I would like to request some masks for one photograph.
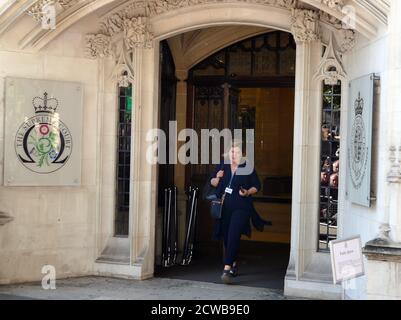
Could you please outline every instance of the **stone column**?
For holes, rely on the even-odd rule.
[[[387,194],[389,198],[388,217],[388,222],[384,221],[384,224],[388,223],[390,227],[391,231],[390,235],[394,241],[401,242],[401,212],[399,209],[401,206],[401,191],[400,187],[401,183],[401,111],[400,107],[401,95],[401,44],[400,40],[401,34],[401,21],[398,16],[401,12],[401,1],[391,0],[391,12],[389,17],[388,50],[388,76],[386,93],[387,97],[386,116],[387,114],[386,125],[386,130],[388,134],[388,156],[385,158],[389,159],[389,172],[387,178],[388,186]]]
[[[296,65],[294,132],[293,179],[291,234],[291,248],[290,259],[285,280],[285,294],[289,295],[316,298],[335,298],[340,296],[340,290],[335,288],[330,284],[331,278],[330,255],[317,251],[318,235],[319,181],[320,149],[322,89],[322,81],[314,77],[322,58],[322,47],[318,25],[318,15],[316,11],[295,9],[292,15],[292,33],[297,44]],[[321,296],[322,292],[325,292],[325,297]]]
[[[130,219],[131,251],[131,264],[140,268],[139,274],[139,278],[143,279],[153,276],[154,264],[155,236],[155,214],[157,207],[156,193],[157,166],[149,163],[146,158],[147,150],[151,143],[146,141],[146,136],[149,130],[157,128],[158,116],[159,42],[154,42],[152,47],[140,47],[133,50],[134,55],[133,59],[134,63],[135,77],[133,93],[133,123],[134,127],[132,132],[131,176]]]
[[[154,42],[147,16],[118,16],[119,21],[118,26],[108,21],[103,25],[102,33],[87,36],[87,54],[93,58],[112,57],[104,70],[107,74],[107,87],[111,94],[104,97],[105,105],[116,106],[116,94],[117,86],[128,86],[131,82],[133,86],[133,97],[131,143],[129,233],[128,238],[113,237],[112,230],[113,226],[114,202],[115,178],[114,174],[115,168],[115,135],[116,131],[115,124],[116,110],[108,114],[104,113],[103,132],[107,130],[110,135],[110,144],[113,139],[113,144],[103,146],[102,162],[103,180],[98,182],[102,185],[102,195],[106,189],[110,194],[106,201],[102,201],[101,220],[99,229],[103,231],[107,237],[106,245],[98,241],[101,247],[105,246],[95,265],[95,274],[129,277],[141,279],[153,276],[154,264],[156,193],[156,165],[147,162],[146,156],[148,147],[153,141],[146,142],[146,136],[149,130],[157,127],[158,117],[158,87],[159,47],[158,42]]]

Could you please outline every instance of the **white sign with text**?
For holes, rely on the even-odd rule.
[[[330,249],[332,266],[333,274],[333,280],[334,284],[339,284],[345,281],[353,279],[365,275],[363,260],[361,240],[359,236],[357,237],[341,240],[334,241],[330,242]]]

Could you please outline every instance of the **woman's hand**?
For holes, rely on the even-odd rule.
[[[245,189],[241,187],[239,191],[240,196],[245,197],[247,197],[252,196],[252,195],[257,193],[259,191],[254,187],[253,187],[248,190]]]
[[[213,187],[217,187],[221,178],[224,176],[224,172],[225,171],[221,170],[217,173],[216,178],[211,179],[211,184]]]
[[[224,170],[221,170],[217,173],[216,178],[221,179],[224,175]]]

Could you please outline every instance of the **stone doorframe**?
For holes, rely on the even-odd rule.
[[[343,92],[347,91],[346,78],[339,54],[351,49],[354,42],[354,31],[340,29],[341,23],[333,24],[328,22],[327,16],[318,10],[296,9],[294,1],[279,0],[270,5],[238,1],[222,3],[206,3],[190,6],[153,8],[154,11],[132,5],[118,8],[104,17],[101,32],[87,36],[88,55],[92,58],[99,58],[99,77],[100,81],[99,108],[101,115],[99,122],[103,145],[100,157],[99,181],[98,254],[99,258],[94,270],[99,274],[130,277],[142,279],[153,277],[155,252],[155,219],[157,208],[157,167],[146,163],[146,151],[150,142],[146,142],[147,130],[158,127],[159,71],[159,41],[187,31],[211,26],[238,25],[250,25],[291,32],[297,42],[293,162],[294,168],[292,204],[291,251],[285,282],[285,294],[299,296],[337,298],[341,296],[341,289],[332,285],[330,259],[329,254],[317,252],[318,234],[319,179],[322,89],[323,81],[343,80]],[[131,164],[130,224],[128,239],[113,239],[115,179],[115,149],[117,86],[125,86],[133,83],[133,120]],[[323,56],[323,43],[329,44]],[[343,210],[339,207],[340,222]],[[117,256],[113,261],[113,254]]]

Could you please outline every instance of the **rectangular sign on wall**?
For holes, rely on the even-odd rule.
[[[81,184],[81,158],[83,86],[79,83],[71,82],[26,79],[8,77],[5,84],[5,146],[4,185],[9,186],[77,186]]]
[[[352,203],[367,207],[371,207],[371,167],[372,145],[373,106],[374,102],[374,85],[377,77],[372,74],[350,81],[348,120],[348,166],[349,172],[348,177],[347,190],[349,198]]]

